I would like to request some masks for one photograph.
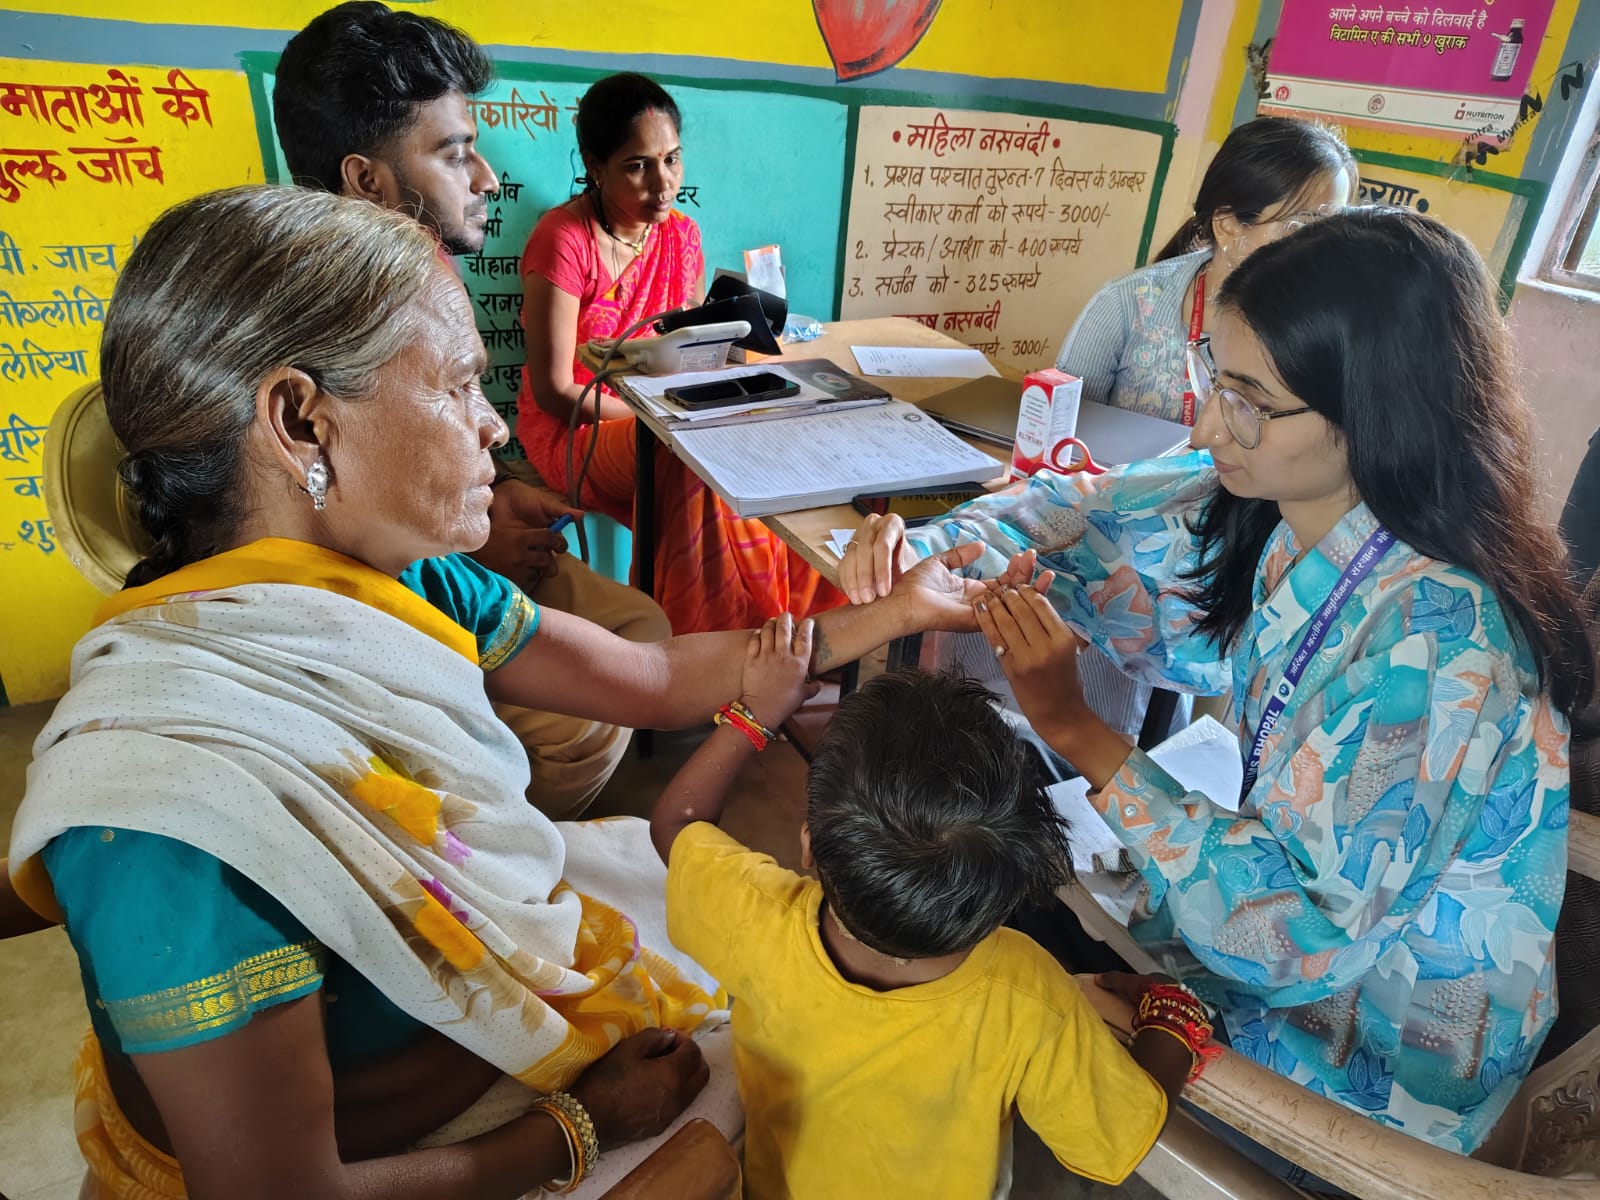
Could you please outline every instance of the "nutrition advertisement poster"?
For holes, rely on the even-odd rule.
[[[1284,0],[1280,23],[1270,49],[1268,91],[1260,106],[1262,112],[1325,117],[1347,124],[1400,129],[1501,144],[1511,137],[1537,52],[1549,24],[1555,0],[1439,0],[1423,5],[1332,3],[1327,0]]]

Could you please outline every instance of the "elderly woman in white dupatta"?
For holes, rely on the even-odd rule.
[[[640,941],[641,922],[576,889],[561,830],[523,800],[527,758],[491,709],[490,698],[647,728],[698,724],[739,696],[748,632],[698,635],[638,646],[569,614],[540,610],[508,582],[462,557],[487,537],[493,452],[508,432],[478,387],[486,362],[467,295],[420,225],[366,203],[286,188],[244,188],[198,197],[160,217],[127,263],[107,314],[101,360],[107,415],[127,454],[121,473],[155,546],[74,651],[71,688],[40,737],[11,844],[12,886],[35,910],[64,921],[79,956],[94,1029],[79,1059],[78,1127],[95,1194],[106,1196],[511,1197],[593,1167],[577,1153],[590,1120],[602,1150],[661,1132],[706,1083],[707,1067],[689,1034],[713,1008],[713,997]],[[898,603],[830,612],[817,623],[815,670],[848,661],[892,637],[935,626],[971,627],[969,586],[948,572],[975,548],[934,563]],[[519,1099],[507,1124],[448,1146],[417,1146],[507,1080]],[[644,838],[640,864],[610,863],[613,878],[658,871]],[[629,840],[602,822],[603,847]]]

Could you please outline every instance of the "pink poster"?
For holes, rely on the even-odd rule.
[[[1440,0],[1424,5],[1332,3],[1328,0],[1284,0],[1279,26],[1270,50],[1268,92],[1260,110],[1327,117],[1343,123],[1395,127],[1497,143],[1509,138],[1542,41],[1549,26],[1554,0]]]

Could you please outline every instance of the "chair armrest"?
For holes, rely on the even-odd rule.
[[[1600,816],[1573,810],[1569,815],[1568,844],[1568,870],[1592,879],[1600,881]]]
[[[1594,1200],[1594,1181],[1548,1179],[1512,1171],[1445,1151],[1323,1098],[1226,1048],[1221,1058],[1208,1066],[1202,1078],[1185,1089],[1185,1098],[1248,1137],[1365,1200]],[[1118,1036],[1127,1039],[1133,1013],[1129,1006],[1085,976],[1077,977],[1086,997]]]
[[[702,1119],[689,1121],[617,1184],[605,1193],[602,1200],[658,1200],[662,1197],[672,1197],[676,1200],[738,1200],[742,1195],[742,1174],[739,1162],[728,1142],[712,1123]]]

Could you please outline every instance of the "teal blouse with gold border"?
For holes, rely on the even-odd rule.
[[[327,952],[282,904],[222,861],[172,838],[119,828],[77,827],[56,838],[41,852],[78,958],[93,1027],[106,1054],[122,1056],[175,1050],[234,1032],[261,1010],[325,988],[327,1045],[335,1069],[392,1050],[414,1039],[424,1029],[345,963]],[[517,586],[460,554],[414,562],[399,580],[475,636],[482,668],[492,671],[510,661],[537,632],[541,611]]]

